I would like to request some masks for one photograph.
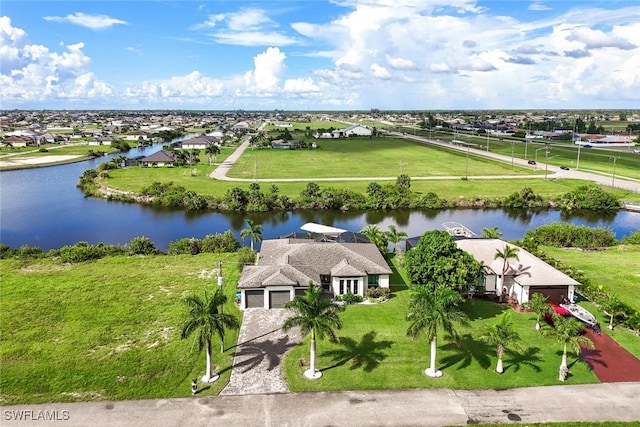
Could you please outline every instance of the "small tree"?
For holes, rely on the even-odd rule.
[[[593,342],[589,339],[581,334],[584,328],[582,323],[574,318],[565,319],[555,313],[553,316],[553,327],[543,328],[543,333],[547,336],[554,338],[563,345],[563,352],[561,364],[559,368],[559,380],[564,381],[569,372],[567,362],[567,351],[568,347],[572,348],[579,356],[581,344],[588,346],[590,349],[594,347]]]
[[[406,232],[402,231],[398,231],[394,225],[388,225],[388,231],[384,231],[384,235],[389,242],[393,243],[394,247],[394,252],[398,252],[398,242],[406,240],[408,236]]]
[[[496,372],[500,374],[504,372],[502,359],[506,347],[511,346],[515,346],[516,342],[520,340],[519,334],[515,331],[511,317],[511,311],[506,311],[498,318],[498,322],[494,325],[486,325],[485,332],[481,337],[481,339],[489,344],[497,346],[497,355],[498,359],[496,367]]]
[[[508,270],[508,260],[512,258],[519,260],[518,255],[519,248],[505,244],[503,250],[497,249],[493,259],[503,259],[503,265],[501,274],[499,277],[498,286],[501,291],[504,286],[505,275]]]
[[[550,312],[550,307],[547,302],[547,297],[536,291],[531,297],[529,301],[524,304],[525,308],[533,310],[536,315],[536,322],[535,329],[539,331],[541,327],[540,322],[544,315]]]
[[[345,309],[333,300],[322,298],[322,288],[310,282],[309,287],[304,296],[297,296],[291,301],[285,304],[285,308],[290,309],[295,313],[292,316],[286,319],[282,327],[286,331],[294,327],[300,327],[303,337],[311,333],[310,354],[310,368],[303,373],[305,377],[311,379],[319,379],[323,374],[315,369],[316,341],[316,337],[322,339],[326,334],[333,343],[338,341],[336,330],[341,328],[342,325],[338,313]]]
[[[227,300],[227,298],[220,287],[211,295],[205,293],[204,299],[194,294],[189,295],[183,300],[189,309],[189,315],[183,326],[181,334],[182,339],[188,338],[191,334],[195,333],[199,351],[206,348],[206,374],[200,379],[204,382],[208,383],[216,381],[219,375],[213,373],[212,354],[211,343],[213,335],[218,335],[221,341],[221,352],[224,352],[224,342],[225,330],[230,328],[235,329],[239,328],[239,320],[232,314],[223,313],[221,308]]]
[[[608,326],[609,331],[614,329],[613,321],[614,322],[614,317],[625,314],[624,305],[615,294],[610,294],[602,303],[603,308],[610,318],[610,322]]]
[[[486,238],[499,239],[501,238],[503,234],[499,230],[499,229],[496,225],[495,227],[489,228],[483,228],[482,230],[481,237]]]
[[[388,241],[385,233],[380,230],[376,225],[368,225],[361,229],[360,233],[367,237],[371,243],[375,244],[382,253],[387,253],[388,249]]]

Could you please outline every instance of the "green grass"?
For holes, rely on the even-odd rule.
[[[546,247],[543,250],[554,258],[583,271],[592,283],[603,286],[604,290],[614,293],[625,303],[636,310],[640,310],[640,303],[637,296],[640,291],[640,245],[619,245],[605,250],[592,252]],[[597,317],[604,333],[606,333],[637,357],[640,358],[640,338],[625,327],[616,324],[612,332],[606,328],[610,321],[609,317],[593,303],[581,302],[587,309]]]
[[[561,358],[561,345],[535,331],[535,315],[531,313],[516,313],[512,316],[516,329],[521,335],[523,349],[518,352],[508,351],[504,358],[505,374],[495,374],[496,349],[478,340],[484,325],[494,323],[497,317],[507,306],[485,301],[469,301],[463,306],[471,321],[469,326],[458,328],[462,338],[460,348],[443,336],[439,337],[437,366],[445,372],[441,379],[429,379],[422,372],[429,364],[429,345],[423,337],[414,341],[406,336],[408,323],[405,319],[409,293],[405,285],[392,286],[393,296],[386,304],[349,306],[341,316],[343,327],[339,332],[340,343],[318,340],[316,366],[324,373],[321,381],[308,381],[301,374],[308,367],[309,337],[287,354],[284,364],[284,373],[290,389],[295,392],[312,391],[419,388],[442,388],[465,389],[493,388],[497,389],[558,384],[557,373]],[[571,373],[569,384],[599,382],[586,365],[574,354],[569,356]],[[400,275],[395,275],[392,283],[399,283]]]
[[[466,153],[446,149],[399,138],[349,138],[347,139],[335,139],[315,140],[319,148],[314,150],[305,149],[299,150],[247,150],[230,170],[229,176],[239,178],[307,178],[358,177],[396,177],[402,173],[412,176],[467,176],[467,164]],[[530,168],[515,166],[512,170],[511,165],[472,155],[469,157],[468,176],[515,175],[526,175],[533,174]]]
[[[605,290],[615,293],[621,300],[636,310],[640,310],[640,302],[637,297],[640,292],[640,245],[620,245],[598,251],[584,252],[579,250],[544,247],[543,251],[551,256],[584,272],[591,282],[597,285],[602,285]]]
[[[0,312],[0,357],[2,361],[0,405],[62,401],[140,399],[190,396],[190,381],[205,374],[205,354],[199,352],[192,339],[180,340],[180,327],[186,317],[186,307],[180,302],[183,295],[193,292],[199,293],[217,286],[217,279],[211,273],[217,260],[224,261],[225,288],[230,300],[225,309],[240,315],[234,303],[235,288],[231,286],[239,277],[234,255],[206,255],[194,256],[109,257],[98,261],[67,266],[53,260],[22,262],[15,260],[0,260],[0,298],[2,305]],[[229,380],[233,351],[230,347],[237,342],[237,331],[230,331],[227,336],[227,351],[221,355],[219,340],[213,339],[213,359],[222,378],[202,391],[203,395],[217,394]]]

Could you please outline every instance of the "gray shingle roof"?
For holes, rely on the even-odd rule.
[[[285,239],[263,240],[256,266],[245,267],[238,284],[238,288],[249,288],[280,285],[286,285],[307,286],[310,281],[317,284],[321,283],[321,275],[326,275],[348,277],[381,274],[392,274],[391,270],[380,252],[374,244],[365,243],[311,242],[307,240]]]

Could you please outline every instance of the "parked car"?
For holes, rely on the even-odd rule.
[[[592,145],[588,144],[586,144],[582,146],[584,147],[582,148],[592,148]]]
[[[528,163],[530,165],[536,165],[536,161],[532,160],[529,160]]]
[[[560,166],[560,169],[565,170],[569,170],[569,169],[568,167],[563,165],[564,166]]]

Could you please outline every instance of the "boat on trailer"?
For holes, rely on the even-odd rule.
[[[565,304],[560,304],[560,308],[561,307],[569,311],[571,315],[584,323],[588,326],[594,329],[599,329],[597,320],[595,316],[583,307],[575,303],[567,303]]]

